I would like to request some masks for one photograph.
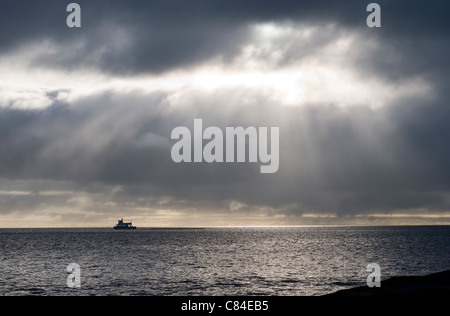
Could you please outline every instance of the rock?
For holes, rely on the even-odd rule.
[[[443,272],[437,273],[425,276],[411,276],[393,277],[387,280],[381,282],[381,288],[371,288],[364,286],[348,289],[338,291],[326,296],[450,296],[450,271]]]

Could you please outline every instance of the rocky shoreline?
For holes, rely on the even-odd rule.
[[[362,286],[338,291],[334,293],[325,296],[450,296],[450,270],[423,276],[409,276],[393,277],[387,280],[381,281],[381,288],[370,288],[366,286]]]

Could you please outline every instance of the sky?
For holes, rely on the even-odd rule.
[[[366,23],[368,1],[178,0],[115,0],[77,1],[81,8],[81,28],[68,28],[66,24],[68,1],[54,0],[17,1],[1,0],[0,6],[0,227],[109,227],[123,217],[142,227],[295,225],[421,225],[450,224],[450,95],[449,84],[450,26],[448,1],[378,1],[381,7],[381,28],[369,28]],[[261,174],[255,163],[176,163],[171,159],[172,131],[181,125],[193,129],[194,119],[202,119],[204,127],[280,127],[280,168],[275,174]]]

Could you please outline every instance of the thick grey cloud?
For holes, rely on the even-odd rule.
[[[177,199],[215,201],[235,200],[252,205],[268,205],[275,207],[291,204],[298,205],[297,212],[335,212],[339,214],[356,214],[379,210],[386,211],[414,208],[431,207],[436,210],[448,208],[445,194],[450,188],[448,161],[450,154],[445,145],[449,133],[445,105],[416,100],[402,100],[403,104],[376,111],[358,107],[350,110],[331,109],[327,107],[279,108],[268,103],[245,107],[222,100],[214,112],[201,111],[202,104],[178,112],[167,106],[163,95],[139,96],[101,94],[84,99],[73,106],[57,104],[45,110],[34,111],[2,110],[0,129],[3,141],[0,162],[2,176],[14,179],[46,179],[75,182],[81,187],[97,182],[113,186],[122,186],[129,197],[150,196],[171,196]],[[192,128],[194,119],[201,112],[205,126],[281,126],[281,169],[275,175],[260,175],[258,164],[175,164],[170,157],[171,146],[174,142],[169,139],[171,130],[180,125]]]
[[[424,71],[432,72],[439,71],[448,55],[448,35],[450,28],[446,14],[450,8],[446,1],[435,1],[427,5],[420,1],[378,1],[382,7],[383,27],[375,32],[365,26],[367,2],[359,1],[263,1],[259,0],[241,1],[204,0],[184,1],[125,1],[121,0],[105,1],[81,1],[83,28],[78,30],[68,29],[65,24],[67,2],[57,0],[47,1],[33,1],[25,4],[19,1],[3,1],[0,5],[0,28],[8,31],[0,33],[0,51],[6,53],[32,42],[50,41],[59,46],[56,50],[39,57],[35,63],[72,69],[76,67],[98,67],[104,71],[125,74],[140,72],[152,72],[157,73],[183,66],[193,65],[214,57],[232,59],[240,50],[242,44],[250,35],[249,26],[256,23],[291,21],[308,25],[332,24],[345,30],[357,30],[367,37],[377,37],[381,44],[368,56],[362,56],[360,61],[364,68],[396,77]]]
[[[356,34],[363,40],[342,63],[393,85],[420,78],[431,87],[428,95],[419,97],[403,97],[378,110],[364,106],[342,109],[331,104],[313,104],[300,107],[282,106],[262,92],[243,88],[223,89],[184,100],[185,107],[174,107],[170,101],[170,92],[162,91],[146,94],[138,92],[96,92],[68,104],[58,101],[58,91],[49,92],[48,97],[55,100],[49,108],[37,110],[20,110],[3,103],[0,112],[0,178],[30,183],[22,190],[39,191],[44,188],[40,180],[68,185],[69,189],[94,192],[93,182],[107,186],[104,192],[119,186],[122,190],[110,201],[117,202],[135,201],[143,197],[173,197],[172,208],[180,207],[181,202],[211,210],[233,200],[249,205],[283,208],[286,215],[309,213],[335,213],[341,216],[422,208],[439,212],[449,210],[450,174],[448,140],[450,136],[448,102],[450,27],[446,14],[450,6],[446,1],[436,1],[430,4],[417,1],[379,1],[383,10],[383,28],[375,30],[365,27],[366,3],[358,1],[207,1],[78,1],[82,8],[83,27],[79,30],[65,28],[65,1],[35,1],[25,4],[15,1],[1,1],[0,31],[0,56],[10,56],[19,50],[48,40],[55,49],[37,55],[30,66],[68,71],[81,67],[120,77],[147,74],[157,74],[176,69],[185,69],[218,57],[225,67],[241,54],[242,48],[254,35],[252,25],[265,22],[322,27],[313,39],[299,44],[281,36],[274,44],[284,53],[273,67],[285,67],[317,54],[335,37]],[[260,175],[258,164],[174,164],[170,158],[170,132],[177,126],[192,126],[194,118],[202,118],[208,126],[280,126],[281,153],[280,171],[273,175]],[[26,199],[20,199],[21,195],[5,193],[0,199],[3,212],[45,203],[64,205],[81,201],[65,195],[47,196],[31,195]],[[259,59],[263,60],[270,55],[260,51]],[[94,202],[91,211],[99,210]]]

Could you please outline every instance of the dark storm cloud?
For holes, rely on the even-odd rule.
[[[340,110],[324,107],[284,108],[274,107],[269,100],[250,107],[242,107],[237,102],[217,101],[218,111],[202,111],[202,103],[177,112],[167,105],[164,94],[144,95],[125,95],[101,94],[78,101],[73,107],[57,104],[45,110],[35,111],[2,110],[1,119],[0,133],[3,137],[0,160],[0,171],[3,177],[14,179],[44,179],[77,183],[81,188],[95,182],[124,187],[122,194],[129,197],[150,196],[158,197],[171,196],[177,200],[204,201],[221,204],[225,201],[234,200],[251,205],[265,205],[277,208],[286,205],[298,205],[288,210],[295,214],[307,212],[335,212],[339,214],[358,214],[367,212],[430,207],[438,211],[449,206],[444,194],[450,189],[449,167],[450,151],[444,146],[450,134],[448,126],[448,112],[442,104],[417,100],[376,111],[363,108]],[[173,143],[169,138],[172,129],[179,125],[192,128],[194,118],[198,117],[201,112],[205,126],[281,126],[280,144],[281,150],[280,172],[273,175],[261,175],[257,164],[174,164],[170,158],[170,150]],[[228,96],[239,92],[225,91]]]
[[[291,21],[308,25],[332,24],[339,28],[358,30],[366,36],[384,41],[372,54],[360,57],[364,67],[396,77],[412,72],[430,70],[442,66],[448,51],[447,35],[450,29],[446,14],[450,7],[447,1],[435,1],[426,4],[422,1],[378,1],[382,7],[383,27],[375,32],[365,26],[367,1],[270,1],[258,0],[236,1],[215,0],[169,1],[101,1],[78,1],[82,9],[82,29],[76,30],[67,28],[65,24],[67,3],[63,1],[3,1],[0,5],[1,18],[0,51],[4,54],[32,42],[38,43],[48,40],[59,46],[57,50],[39,57],[35,62],[40,65],[56,66],[71,69],[75,67],[98,67],[104,71],[123,74],[132,74],[138,72],[161,72],[179,67],[193,65],[214,57],[230,59],[239,52],[242,44],[250,35],[249,26],[255,23]]]
[[[230,199],[254,205],[296,205],[288,211],[296,214],[311,212],[354,214],[402,209],[427,208],[438,211],[449,210],[446,195],[450,188],[449,146],[450,118],[448,86],[449,75],[450,24],[446,15],[450,8],[448,1],[381,1],[383,28],[375,30],[365,26],[365,1],[113,1],[78,1],[82,8],[82,30],[65,28],[65,1],[33,1],[27,4],[17,1],[1,1],[0,9],[0,37],[0,54],[6,56],[30,44],[49,40],[58,48],[33,60],[37,66],[62,68],[95,67],[106,73],[125,74],[156,73],[197,64],[214,57],[232,60],[252,35],[250,25],[262,22],[284,23],[288,20],[305,25],[328,25],[340,35],[353,31],[368,39],[349,56],[360,71],[394,82],[423,77],[432,88],[429,96],[421,98],[403,98],[381,109],[373,110],[363,106],[342,110],[323,104],[298,108],[283,107],[264,96],[238,90],[225,90],[209,95],[202,95],[184,108],[174,109],[163,92],[150,95],[110,93],[101,93],[83,98],[70,105],[57,102],[45,110],[22,110],[7,108],[0,109],[0,177],[10,179],[44,179],[77,183],[82,189],[94,182],[123,187],[122,196],[170,196],[180,200],[209,200],[211,208]],[[259,174],[257,165],[174,164],[170,158],[170,132],[177,126],[191,127],[194,119],[199,117],[209,126],[280,126],[281,157],[279,173],[269,176]],[[285,50],[284,63],[295,62],[300,55],[309,55],[335,34],[319,36],[312,45],[298,52],[295,45]],[[2,202],[2,211],[19,200],[12,196]],[[250,95],[254,106],[242,106],[239,101]],[[42,202],[42,197],[31,196],[28,200]],[[58,92],[54,91],[48,95],[57,100]]]

